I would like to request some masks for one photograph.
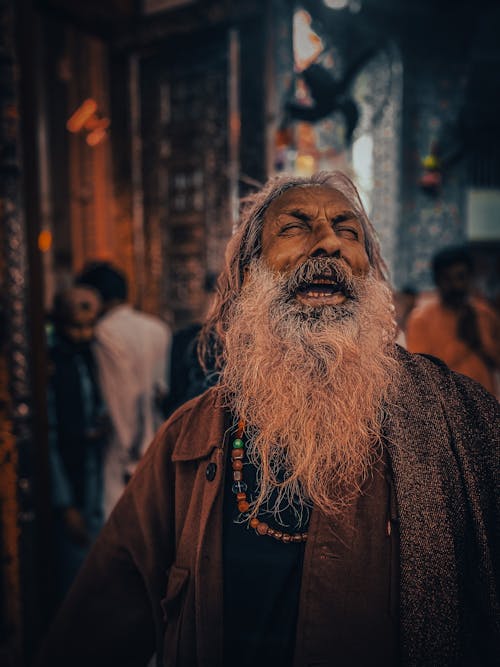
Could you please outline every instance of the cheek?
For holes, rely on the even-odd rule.
[[[290,258],[288,253],[282,252],[276,252],[269,255],[265,259],[268,267],[275,270],[282,270],[287,268],[290,264]]]
[[[351,261],[351,267],[355,274],[359,274],[364,275],[368,273],[370,269],[370,264],[368,256],[364,249],[361,249],[352,256]]]
[[[272,269],[281,271],[293,268],[302,258],[306,257],[306,251],[301,244],[295,243],[292,248],[287,244],[271,244],[263,248],[262,257],[267,266]]]

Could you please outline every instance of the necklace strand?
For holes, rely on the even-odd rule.
[[[237,427],[236,436],[232,443],[231,457],[233,480],[232,491],[236,497],[237,508],[241,514],[246,513],[250,508],[250,504],[247,497],[247,485],[243,478],[243,461],[245,454],[245,448],[243,439],[245,426],[244,422],[240,420]],[[274,529],[265,522],[260,521],[256,516],[250,519],[249,524],[256,532],[260,536],[268,535],[279,541],[286,543],[299,543],[307,541],[308,532],[290,533]]]

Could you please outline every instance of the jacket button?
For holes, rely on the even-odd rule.
[[[211,462],[213,463],[209,463],[206,469],[206,477],[209,482],[213,481],[216,475],[217,467],[216,463]]]

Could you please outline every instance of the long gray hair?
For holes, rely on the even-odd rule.
[[[260,256],[262,248],[262,232],[265,214],[271,203],[289,189],[301,187],[326,186],[339,192],[348,200],[364,229],[366,252],[375,275],[386,282],[388,278],[387,266],[381,256],[379,242],[374,228],[367,215],[355,185],[348,176],[341,172],[330,172],[322,171],[306,178],[292,175],[283,175],[271,178],[260,191],[245,198],[238,227],[228,243],[225,255],[225,265],[218,279],[216,296],[200,335],[198,350],[199,359],[206,372],[218,374],[224,366],[224,334],[226,322],[226,316],[231,305],[239,294],[243,280],[246,267]]]

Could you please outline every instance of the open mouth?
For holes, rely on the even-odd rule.
[[[303,302],[314,303],[318,303],[328,305],[336,305],[344,302],[348,297],[344,285],[329,277],[315,277],[310,281],[304,282],[300,284],[295,293],[296,298]]]
[[[340,293],[344,293],[341,285],[333,280],[317,278],[310,282],[302,284],[297,290],[296,294],[301,296],[316,297],[329,296]]]

